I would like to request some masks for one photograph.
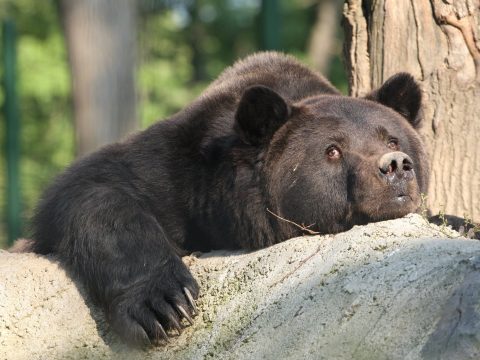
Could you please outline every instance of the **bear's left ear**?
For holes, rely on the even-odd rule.
[[[256,85],[246,89],[239,103],[235,116],[235,122],[234,129],[245,143],[253,145],[259,145],[267,143],[272,137],[275,132],[286,122],[289,117],[291,109],[283,97],[270,88],[260,85]]]
[[[411,75],[407,73],[397,73],[388,79],[383,85],[366,96],[367,99],[375,101],[393,109],[405,117],[416,130],[420,125],[421,121],[420,111],[422,98],[420,87]]]

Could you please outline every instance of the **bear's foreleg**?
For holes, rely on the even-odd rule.
[[[96,299],[104,308],[109,322],[115,331],[125,340],[134,345],[143,345],[157,342],[162,339],[167,339],[166,330],[171,329],[181,330],[182,318],[192,322],[191,316],[195,314],[194,298],[198,297],[198,285],[186,266],[176,252],[163,228],[151,213],[127,192],[112,188],[96,187],[85,193],[81,204],[63,214],[66,234],[58,250],[59,255],[80,278]]]

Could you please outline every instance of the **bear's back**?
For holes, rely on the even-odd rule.
[[[255,85],[263,85],[271,88],[289,100],[295,102],[306,98],[312,96],[323,94],[339,94],[338,90],[334,88],[328,80],[318,73],[308,68],[289,55],[276,52],[262,52],[251,55],[242,60],[238,61],[233,65],[222,72],[218,78],[204,91],[203,96],[210,96],[214,94],[225,93],[234,93],[239,97],[247,87]]]

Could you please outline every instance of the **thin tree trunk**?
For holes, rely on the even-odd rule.
[[[193,2],[189,8],[189,12],[191,20],[190,24],[188,28],[188,39],[190,47],[192,53],[191,57],[191,61],[193,72],[191,81],[198,82],[205,81],[208,77],[206,70],[205,58],[203,51],[202,41],[205,36],[205,30],[203,25],[199,18],[199,10],[200,4],[197,2]]]
[[[338,22],[341,6],[340,0],[319,0],[317,6],[317,18],[311,33],[308,48],[308,53],[315,69],[324,74],[328,74],[330,65],[331,58],[335,53],[334,47],[336,43],[336,38],[338,27]]]
[[[413,74],[422,84],[424,96],[424,125],[422,131],[431,161],[431,176],[428,197],[428,204],[433,213],[444,212],[480,221],[480,147],[478,141],[480,134],[480,56],[480,2],[476,0],[416,0],[406,1],[384,0],[347,0],[344,6],[346,41],[345,53],[349,72],[351,93],[355,96],[361,96],[396,72],[407,71]]]
[[[136,128],[135,88],[136,18],[136,3],[132,0],[61,0],[60,7],[65,30],[73,82],[73,96],[75,112],[75,124],[77,147],[77,154],[82,155],[90,152],[105,144],[116,140]]]

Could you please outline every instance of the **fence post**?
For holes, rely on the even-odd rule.
[[[3,82],[5,98],[4,105],[4,111],[6,122],[6,156],[7,176],[6,187],[7,191],[6,202],[7,229],[8,233],[7,238],[8,244],[11,245],[13,241],[21,236],[21,196],[19,176],[20,148],[20,126],[16,88],[16,34],[15,25],[12,20],[4,20],[2,25],[3,35],[2,51],[3,55]]]
[[[261,46],[263,50],[280,50],[281,45],[280,18],[280,5],[279,0],[262,0],[261,7]]]

